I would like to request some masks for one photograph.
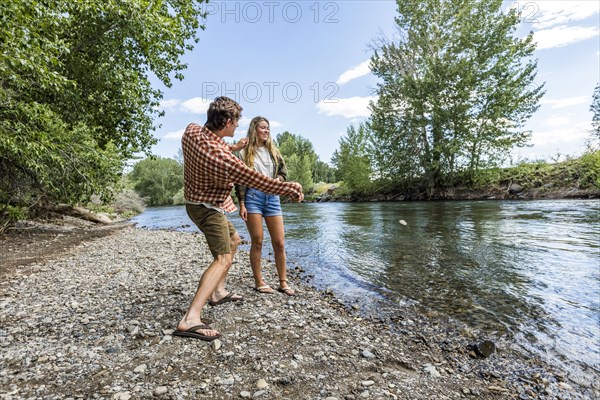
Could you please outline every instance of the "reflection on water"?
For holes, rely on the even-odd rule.
[[[551,358],[557,357],[566,363],[592,369],[592,376],[597,376],[600,365],[600,203],[594,200],[570,201],[514,201],[289,204],[285,205],[286,244],[289,262],[300,264],[320,288],[330,287],[347,301],[376,304],[410,302],[448,314],[457,319],[490,333],[513,336],[523,347]],[[182,206],[149,210],[135,219],[141,227],[193,230]],[[230,218],[242,236],[248,237],[244,225],[235,214]],[[265,255],[271,250],[265,245]]]

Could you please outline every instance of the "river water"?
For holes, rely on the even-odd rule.
[[[487,201],[284,204],[288,266],[300,265],[316,287],[331,289],[348,304],[359,304],[361,309],[376,310],[380,313],[394,313],[394,305],[410,303],[446,314],[489,335],[507,337],[525,351],[534,353],[566,370],[572,379],[585,385],[600,379],[600,200]],[[149,208],[133,220],[139,228],[196,231],[183,206]],[[249,239],[245,225],[235,213],[229,216],[243,238]],[[269,237],[265,235],[264,258],[272,258]]]

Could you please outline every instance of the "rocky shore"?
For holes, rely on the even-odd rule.
[[[317,292],[302,280],[298,269],[291,268],[289,280],[298,295],[291,298],[281,293],[259,294],[252,290],[253,283],[247,252],[238,252],[229,275],[228,288],[244,296],[245,301],[205,308],[204,318],[224,335],[211,343],[171,336],[194,293],[199,277],[211,258],[202,235],[170,231],[145,231],[128,226],[117,229],[105,227],[103,233],[51,257],[37,257],[25,267],[13,257],[19,250],[10,239],[0,243],[4,254],[0,292],[0,399],[199,399],[259,398],[266,399],[588,399],[599,394],[592,389],[575,387],[566,381],[564,374],[512,350],[510,343],[483,343],[475,333],[454,324],[446,318],[424,315],[407,306],[393,326],[374,318],[362,316],[336,299],[331,292]],[[56,238],[29,242],[33,246],[70,240],[72,228],[55,228]],[[272,286],[277,283],[274,265],[264,261],[265,277]]]

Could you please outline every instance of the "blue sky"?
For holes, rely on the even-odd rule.
[[[232,97],[243,105],[243,116],[235,136],[236,140],[245,137],[250,119],[259,114],[271,120],[271,132],[274,136],[286,130],[309,139],[322,161],[329,162],[340,138],[351,124],[358,124],[369,116],[367,106],[370,99],[374,99],[377,80],[369,71],[370,43],[379,36],[393,37],[396,2],[391,0],[297,1],[229,1],[212,1],[204,6],[208,16],[204,23],[207,29],[199,33],[199,41],[194,50],[183,57],[189,68],[184,73],[185,79],[169,88],[158,86],[165,94],[161,106],[166,115],[157,121],[163,126],[154,133],[160,142],[152,149],[155,155],[170,157],[177,155],[183,130],[189,122],[205,123],[206,110],[211,100],[220,95]],[[525,35],[533,29],[538,48],[534,55],[538,60],[538,84],[546,81],[546,92],[539,109],[526,126],[533,134],[530,147],[515,151],[514,159],[556,159],[558,155],[576,155],[582,152],[591,127],[592,114],[589,110],[595,85],[600,81],[600,2],[596,1],[504,1],[505,8],[516,7],[523,12],[524,20],[519,26],[518,35]]]

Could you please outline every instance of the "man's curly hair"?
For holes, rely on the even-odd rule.
[[[205,125],[208,129],[214,132],[221,130],[225,127],[228,120],[235,122],[241,118],[242,107],[237,102],[230,98],[223,96],[216,98],[214,101],[210,103],[207,113],[207,121]]]

